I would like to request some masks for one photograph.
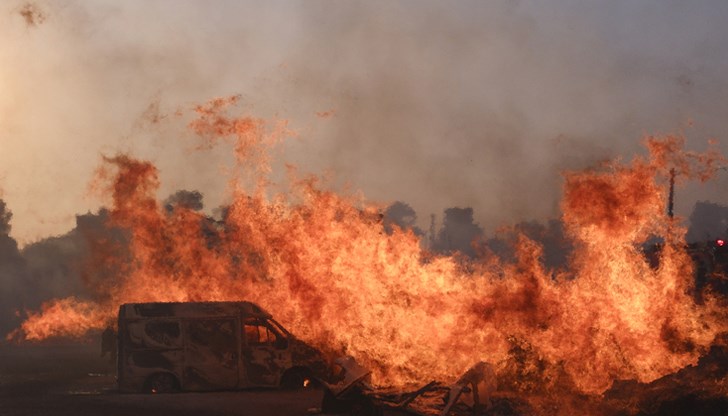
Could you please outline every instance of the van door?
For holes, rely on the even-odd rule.
[[[266,386],[277,386],[284,371],[291,367],[291,359],[288,349],[288,340],[283,333],[264,319],[254,318],[244,318],[243,323],[243,333],[245,337],[245,342],[242,347],[248,381],[251,385]]]
[[[187,321],[186,351],[183,381],[185,390],[204,390],[231,389],[237,387],[238,381],[238,365],[237,342],[236,320],[232,318],[208,318],[204,319],[191,319]]]

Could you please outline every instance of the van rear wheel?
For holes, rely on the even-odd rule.
[[[172,375],[168,373],[158,373],[149,377],[146,384],[146,392],[154,394],[159,393],[159,394],[172,393],[178,391],[178,386],[176,378]]]

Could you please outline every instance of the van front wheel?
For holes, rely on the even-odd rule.
[[[178,386],[176,378],[172,375],[168,373],[158,373],[149,377],[146,384],[145,392],[154,394],[159,393],[159,394],[172,393],[178,391]]]
[[[285,372],[281,379],[280,386],[285,389],[289,389],[291,390],[305,388],[307,384],[311,382],[311,378],[308,371],[304,368],[292,368]]]

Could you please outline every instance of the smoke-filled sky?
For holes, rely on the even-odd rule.
[[[331,171],[337,187],[348,183],[382,205],[399,199],[413,205],[425,227],[430,215],[452,206],[473,206],[476,220],[488,231],[504,223],[557,216],[562,170],[588,167],[601,159],[638,154],[644,134],[685,133],[690,148],[704,149],[708,138],[717,138],[723,151],[728,153],[728,4],[725,0],[483,1],[214,1],[8,1],[0,5],[0,194],[14,214],[12,235],[23,244],[70,230],[75,214],[97,209],[102,200],[89,195],[89,183],[102,156],[122,152],[154,161],[161,170],[161,199],[180,188],[202,191],[208,210],[225,202],[224,166],[232,157],[223,150],[193,152],[194,142],[185,128],[187,117],[174,115],[214,97],[241,94],[242,110],[255,116],[285,118],[300,135],[281,146],[281,160],[299,165],[304,172]],[[693,184],[677,191],[677,213],[687,216],[698,199],[728,204],[728,171],[711,184]]]

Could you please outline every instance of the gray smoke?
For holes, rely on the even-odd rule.
[[[695,204],[692,214],[689,216],[690,224],[686,237],[687,242],[703,242],[715,239],[728,239],[728,206],[718,204],[707,201],[700,201]]]
[[[224,204],[227,183],[219,167],[231,163],[228,149],[190,153],[196,143],[183,132],[186,118],[174,114],[215,96],[242,94],[245,111],[257,116],[288,118],[301,137],[283,145],[280,159],[300,165],[306,171],[333,170],[337,186],[349,183],[375,201],[405,200],[420,213],[438,213],[451,206],[472,206],[475,222],[488,231],[503,225],[557,216],[562,170],[583,168],[605,158],[640,153],[639,141],[644,133],[685,132],[690,148],[702,148],[708,137],[724,138],[728,88],[728,3],[722,0],[684,2],[669,0],[582,2],[571,0],[534,1],[393,1],[341,2],[336,0],[183,2],[98,0],[93,2],[13,1],[0,5],[0,35],[7,47],[0,49],[0,79],[7,88],[0,100],[1,174],[16,215],[14,231],[23,244],[73,227],[73,214],[97,209],[99,202],[82,198],[84,190],[102,151],[110,155],[120,150],[155,162],[161,170],[162,195],[181,188],[202,190],[210,208]],[[678,189],[677,214],[687,216],[696,200],[712,200],[726,205],[728,178],[723,172],[717,183]],[[47,201],[60,198],[57,189],[66,190],[50,212],[36,210]],[[281,178],[282,162],[278,163],[274,178]],[[426,228],[426,214],[417,225]]]

